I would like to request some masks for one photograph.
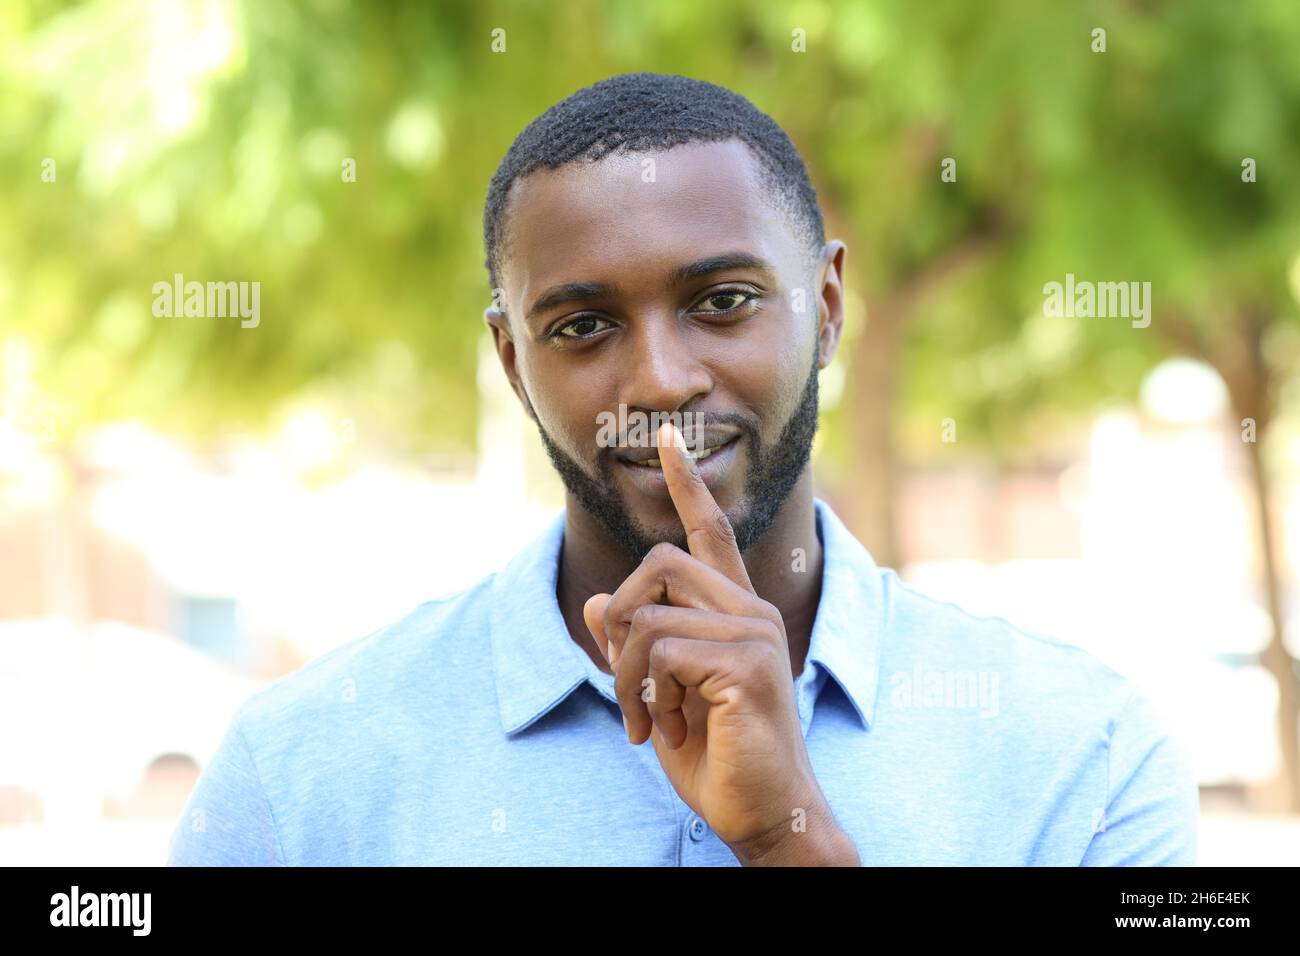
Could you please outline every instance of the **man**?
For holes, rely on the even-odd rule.
[[[564,516],[502,571],[462,594],[424,605],[398,624],[339,648],[259,691],[240,710],[178,824],[168,860],[175,864],[577,864],[582,865],[1191,864],[1199,803],[1185,754],[1147,702],[1123,678],[1086,653],[919,595],[877,565],[813,491],[808,456],[816,428],[818,371],[833,359],[843,325],[843,242],[828,242],[806,168],[781,128],[737,93],[681,76],[619,75],[573,94],[534,121],[514,142],[489,188],[484,234],[494,303],[485,313],[503,369],[568,489]]]

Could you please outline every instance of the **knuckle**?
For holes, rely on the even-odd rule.
[[[773,645],[750,641],[744,655],[747,667],[748,679],[755,687],[767,688],[775,685],[776,676],[780,673],[781,651]]]
[[[735,544],[735,531],[723,510],[718,509],[711,517],[707,526],[711,535],[718,541],[725,545]]]
[[[675,647],[675,641],[671,639],[664,639],[654,642],[649,651],[649,658],[651,667],[657,669],[665,669],[670,666]]]
[[[654,604],[646,604],[637,608],[631,616],[630,625],[633,632],[644,635],[653,633],[662,617],[664,612],[664,605]]]
[[[645,562],[657,564],[662,564],[674,561],[679,548],[669,542],[659,542],[652,547],[646,555]]]
[[[779,625],[767,619],[764,623],[764,630],[772,647],[785,646],[785,637],[782,629]]]
[[[760,599],[759,606],[762,618],[771,624],[775,629],[778,637],[784,640],[784,619],[782,613],[775,605],[768,601]]]

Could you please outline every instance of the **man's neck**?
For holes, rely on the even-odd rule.
[[[790,651],[792,672],[796,677],[803,669],[820,598],[824,551],[817,531],[810,470],[806,468],[763,538],[742,555],[756,594],[776,607],[782,614]],[[597,520],[570,497],[566,502],[565,530],[558,568],[557,599],[572,639],[586,652],[604,673],[610,671],[584,621],[582,610],[586,600],[596,593],[614,593],[640,562],[611,541]]]

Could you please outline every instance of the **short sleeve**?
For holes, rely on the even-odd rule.
[[[1182,742],[1174,735],[1163,717],[1141,693],[1134,692],[1113,722],[1108,747],[1107,805],[1095,811],[1094,834],[1080,865],[1087,866],[1190,866],[1195,864],[1199,815],[1199,792],[1189,756]]]
[[[270,809],[237,713],[212,758],[201,774],[171,837],[167,860],[167,866],[266,866],[285,865]]]

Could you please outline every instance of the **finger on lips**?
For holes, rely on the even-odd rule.
[[[623,666],[615,670],[617,696],[630,740],[642,743],[656,724],[666,744],[673,750],[684,741],[688,730],[682,707],[686,688],[704,682],[711,667],[724,667],[729,659],[721,644],[764,637],[784,646],[779,612],[755,594],[729,521],[704,482],[679,430],[671,422],[663,424],[657,436],[661,464],[669,493],[685,531],[689,554],[668,543],[657,544],[613,594],[594,594],[583,606],[584,621],[612,669],[622,660]],[[643,683],[647,676],[653,680],[654,699],[642,701]]]
[[[669,493],[685,531],[688,548],[692,556],[719,571],[746,590],[754,591],[738,548],[733,529],[725,513],[717,503],[700,474],[696,463],[689,455],[683,436],[670,421],[661,426],[658,437],[660,447],[672,447],[666,455],[661,451],[661,463]]]

